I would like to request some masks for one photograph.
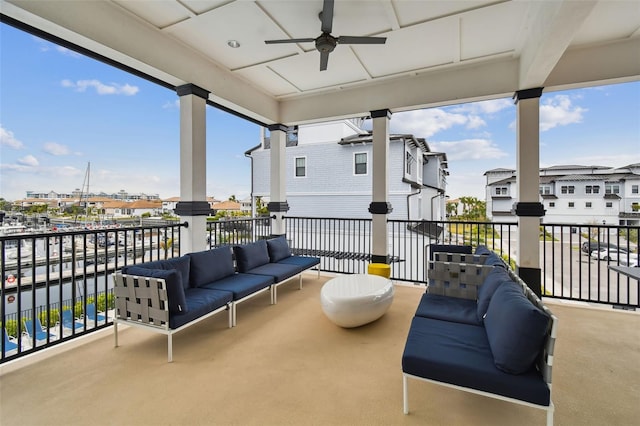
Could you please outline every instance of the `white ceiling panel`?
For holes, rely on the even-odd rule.
[[[301,52],[296,44],[288,44],[268,46],[263,43],[266,38],[288,38],[254,2],[243,1],[231,3],[178,24],[166,30],[172,35],[187,44],[195,47],[200,51],[231,70],[254,65],[292,55]],[[228,40],[235,40],[240,43],[240,47],[235,49],[228,45]],[[242,17],[240,26],[238,17]]]
[[[154,26],[160,29],[184,20],[192,16],[189,10],[178,2],[174,1],[164,1],[142,0],[135,1],[127,0],[114,0],[117,4],[146,21],[150,23]]]
[[[454,1],[456,0],[440,1],[408,0],[392,0],[393,5],[399,20],[401,26],[407,26],[453,15],[476,9],[496,2],[494,1],[481,0],[479,1]]]
[[[270,66],[273,70],[302,91],[310,91],[368,80],[368,76],[351,50],[346,46],[339,46],[329,55],[328,67],[327,71],[319,71],[320,55],[316,50],[296,56],[273,62]]]
[[[527,4],[510,2],[492,6],[461,15],[461,56],[462,60],[494,55],[515,50],[519,32],[521,28],[521,20],[512,18],[526,12]]]
[[[611,2],[597,4],[591,14],[584,22],[581,29],[577,32],[573,40],[572,45],[590,44],[604,41],[628,38],[629,37],[640,32],[640,1],[634,0],[633,1]],[[603,22],[615,23],[615,25],[602,25]]]
[[[354,46],[353,48],[357,55],[361,58],[367,69],[375,78],[404,72],[413,71],[453,62],[457,56],[457,38],[456,34],[457,26],[455,18],[447,18],[408,27],[386,34],[387,41],[385,46],[369,45]],[[407,51],[413,52],[410,56],[405,55]]]

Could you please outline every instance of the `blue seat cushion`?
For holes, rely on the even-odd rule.
[[[191,287],[199,287],[225,277],[233,275],[235,272],[231,248],[227,246],[215,249],[192,253],[188,254],[191,260],[190,273],[190,283]]]
[[[173,314],[176,313],[185,313],[189,311],[189,308],[185,296],[185,292],[181,274],[175,269],[171,269],[167,270],[163,269],[151,269],[135,265],[127,267],[126,274],[164,279],[166,286],[169,312]]]
[[[276,263],[280,264],[293,265],[300,267],[299,273],[314,266],[319,265],[320,259],[316,257],[300,256],[295,256],[295,255],[283,259]]]
[[[498,286],[505,282],[513,282],[506,269],[494,267],[487,276],[481,285],[479,286],[477,294],[477,318],[478,322],[482,323],[485,314],[486,314],[490,301]]]
[[[430,254],[430,260],[434,260],[434,256],[433,253],[438,252],[453,253],[468,254],[472,254],[473,249],[471,245],[457,245],[449,244],[451,245],[443,244],[429,244]]]
[[[233,250],[235,255],[238,272],[245,273],[254,268],[261,265],[268,264],[270,261],[269,254],[266,241],[260,240],[253,243],[238,246],[234,246]]]
[[[174,269],[178,271],[182,278],[182,284],[185,289],[189,289],[190,271],[190,259],[187,255],[179,257],[163,260],[147,262],[129,266],[122,267],[122,273],[128,274],[128,268],[133,267],[138,267],[150,269],[160,269],[169,270]]]
[[[267,244],[270,261],[274,263],[291,256],[291,251],[289,246],[284,236],[279,237],[267,240]]]
[[[232,301],[233,294],[230,292],[219,290],[196,288],[191,288],[185,291],[186,300],[190,308],[188,312],[184,313],[170,315],[169,320],[169,329],[175,329],[198,318],[226,305]]]
[[[274,278],[275,284],[286,280],[296,275],[305,269],[297,265],[278,263],[268,263],[249,270],[246,272],[250,274],[265,275],[270,276]]]
[[[489,248],[484,245],[479,245],[476,247],[475,254],[480,255],[488,255],[493,253],[492,251],[488,249]]]
[[[273,277],[264,275],[256,275],[241,273],[236,273],[201,286],[201,288],[208,289],[214,289],[227,291],[233,293],[233,300],[238,300],[259,290],[269,287],[274,281]]]
[[[550,401],[550,392],[539,371],[533,367],[521,375],[508,374],[496,368],[485,331],[483,327],[422,317],[413,317],[402,358],[402,368],[403,372],[420,377],[513,398],[535,404],[548,406]]]
[[[436,294],[425,293],[422,297],[415,314],[417,316],[456,322],[475,325],[481,325],[477,318],[477,308],[475,300],[445,296]]]
[[[550,319],[548,315],[530,302],[525,296],[522,288],[516,284],[506,283],[497,288],[492,298],[484,320],[484,324],[496,367],[507,373],[520,374],[527,372],[532,368],[542,349],[545,336],[549,329]]]

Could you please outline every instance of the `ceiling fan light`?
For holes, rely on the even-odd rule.
[[[227,40],[227,45],[232,48],[238,48],[240,47],[240,43],[236,40],[229,40],[228,42]]]

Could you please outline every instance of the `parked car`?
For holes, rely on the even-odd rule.
[[[591,257],[601,260],[605,260],[615,262],[627,266],[638,266],[638,254],[629,252],[622,248],[618,248],[614,249],[610,248],[602,248],[599,250],[595,250],[591,252]]]
[[[613,244],[608,244],[602,241],[587,241],[589,242],[584,242],[581,247],[582,252],[587,253],[585,254],[590,254],[595,250],[599,250],[603,248],[617,249],[618,247],[617,245]]]

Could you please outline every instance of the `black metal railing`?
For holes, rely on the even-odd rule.
[[[86,226],[75,229],[61,228],[53,232],[30,233],[0,236],[0,296],[0,320],[3,330],[9,337],[9,344],[4,337],[0,345],[0,353],[2,362],[48,347],[111,325],[110,311],[113,307],[113,285],[110,274],[126,265],[139,263],[147,261],[180,256],[179,228],[185,225],[176,223],[171,225],[119,227]],[[18,345],[12,350],[7,350],[9,346]]]
[[[69,230],[62,232],[0,237],[0,271],[2,276],[0,309],[2,324],[19,348],[15,351],[7,352],[3,341],[0,352],[3,362],[111,325],[109,310],[113,305],[111,274],[126,265],[181,255],[179,235],[182,224],[169,225]],[[610,265],[632,265],[638,261],[638,226],[544,224],[540,226],[539,248],[543,296],[586,302],[606,304],[625,309],[639,309],[639,282],[609,269]],[[391,220],[387,222],[389,260],[393,280],[426,286],[430,244],[446,244],[485,245],[497,253],[517,271],[518,261],[517,223],[443,221],[414,221]],[[285,217],[286,237],[294,254],[320,257],[320,270],[338,273],[366,273],[372,255],[372,220],[366,219]],[[248,243],[273,236],[271,217],[220,220],[207,223],[207,236],[210,248]],[[38,318],[47,333],[41,340],[32,337],[37,330],[32,318]],[[87,309],[93,304],[104,318],[96,322],[87,315]],[[62,316],[64,310],[72,311],[73,322],[69,328],[63,321]],[[611,249],[607,252],[594,252],[597,248]]]

